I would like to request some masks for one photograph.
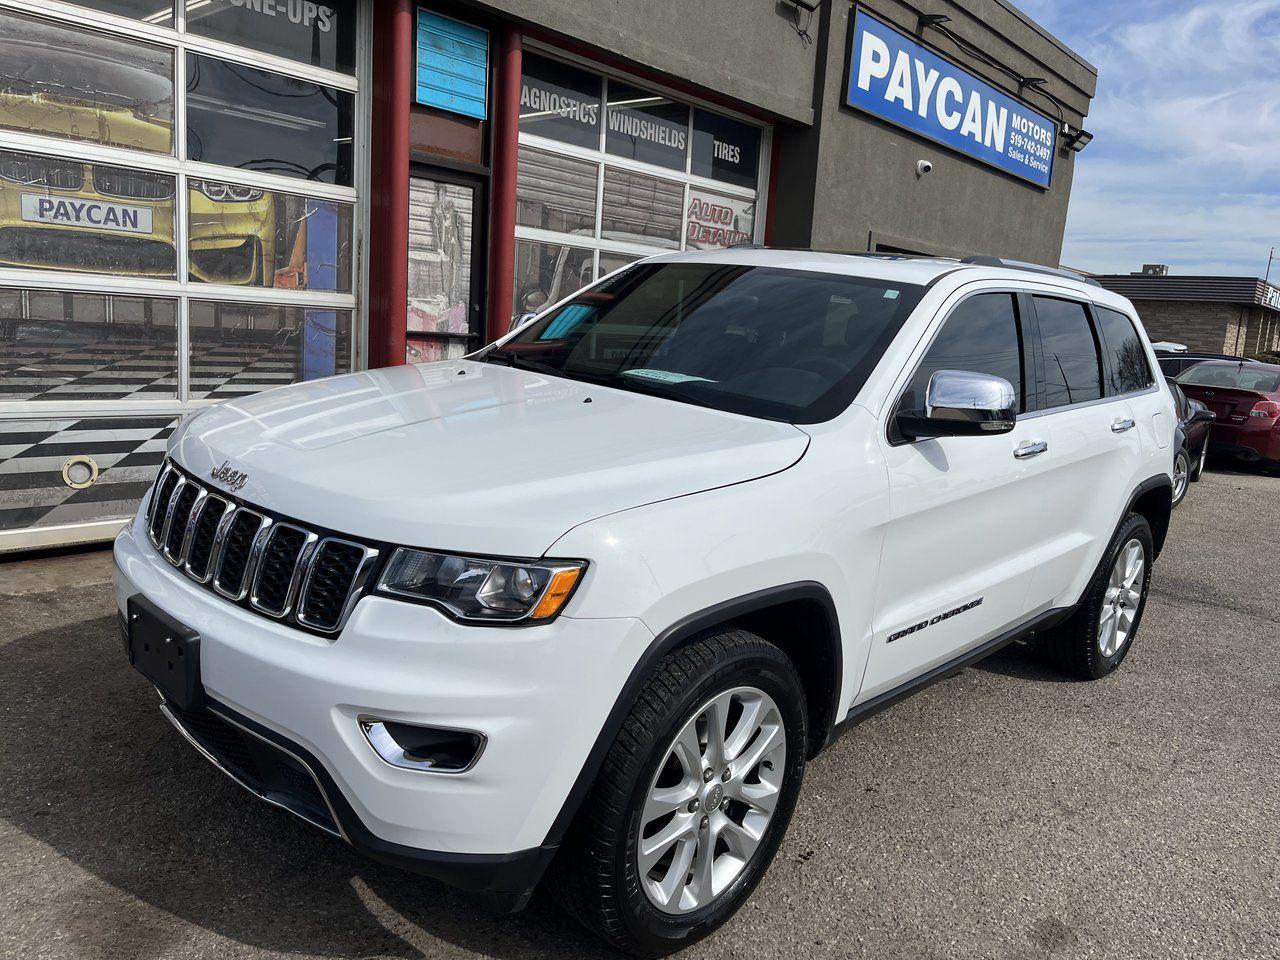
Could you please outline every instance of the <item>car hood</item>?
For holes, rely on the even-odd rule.
[[[807,448],[809,436],[793,426],[492,364],[466,360],[364,372],[285,387],[211,407],[188,418],[175,433],[169,449],[177,462],[214,487],[229,488],[210,474],[223,464],[246,475],[237,495],[251,503],[314,525],[373,540],[473,553],[537,557],[574,525],[617,511],[776,473],[796,463]]]

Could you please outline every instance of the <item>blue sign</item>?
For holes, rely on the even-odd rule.
[[[488,31],[419,8],[416,43],[416,100],[420,104],[479,119],[486,119],[488,63]]]
[[[848,104],[1046,189],[1051,183],[1057,128],[1056,123],[860,9],[855,17],[855,32],[847,100]]]

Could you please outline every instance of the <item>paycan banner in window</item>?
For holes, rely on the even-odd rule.
[[[754,234],[755,201],[717,194],[698,187],[690,187],[685,246],[689,249],[716,249],[752,242]]]
[[[0,265],[173,279],[176,267],[174,239],[175,179],[165,174],[9,151],[0,151]]]

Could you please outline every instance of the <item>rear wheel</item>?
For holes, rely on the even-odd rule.
[[[1172,506],[1178,506],[1185,497],[1189,486],[1191,473],[1189,452],[1184,448],[1179,450],[1175,455],[1173,470]]]
[[[570,913],[617,948],[640,955],[659,956],[683,948],[715,930],[744,903],[772,859],[789,822],[804,771],[807,743],[804,692],[793,665],[777,647],[745,631],[724,631],[697,641],[664,658],[641,694],[612,747],[549,877],[551,890]]]
[[[1130,650],[1139,626],[1149,589],[1151,564],[1154,554],[1152,534],[1147,519],[1137,514],[1130,514],[1118,531],[1079,606],[1069,619],[1046,635],[1042,645],[1051,662],[1064,672],[1085,679],[1100,679],[1116,669]]]

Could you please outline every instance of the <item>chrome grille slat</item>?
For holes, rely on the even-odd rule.
[[[364,591],[381,553],[376,547],[344,537],[320,533],[304,525],[240,503],[211,484],[201,483],[166,459],[156,478],[146,516],[148,538],[164,559],[190,579],[232,602],[276,621],[287,621],[307,631],[333,636],[339,633]]]

